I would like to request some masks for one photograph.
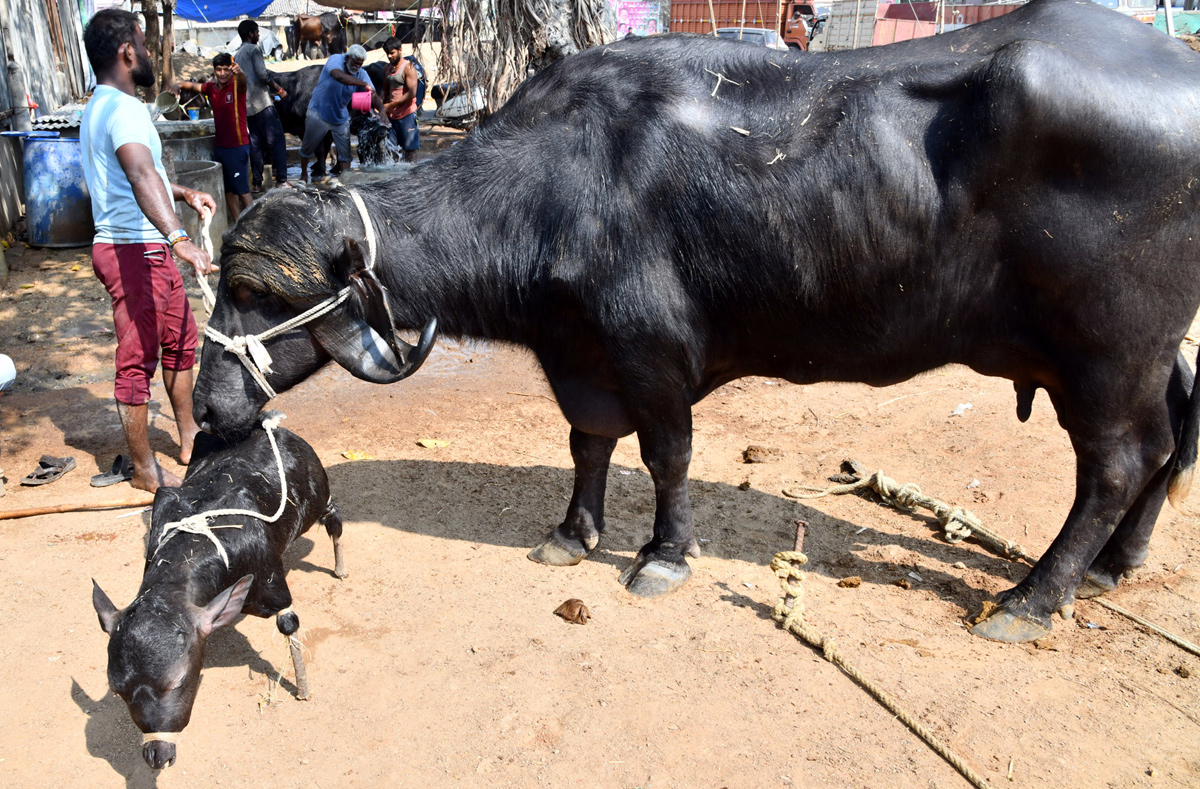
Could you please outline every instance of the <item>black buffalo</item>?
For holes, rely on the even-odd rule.
[[[580,562],[600,542],[607,466],[618,438],[635,431],[657,493],[653,536],[621,578],[632,593],[649,596],[673,590],[691,573],[684,556],[697,554],[687,489],[692,405],[725,382],[752,374],[804,383],[835,380],[885,386],[952,362],[1014,381],[1019,418],[1027,419],[1036,389],[1046,390],[1077,455],[1076,495],[1066,523],[1042,559],[974,632],[993,638],[1026,641],[1048,632],[1052,613],[1115,587],[1123,571],[1141,564],[1168,486],[1177,501],[1190,486],[1200,405],[1178,347],[1200,303],[1200,246],[1195,240],[1200,176],[1200,56],[1151,28],[1088,2],[1037,0],[1009,15],[945,35],[888,46],[825,54],[788,54],[697,36],[658,36],[601,46],[562,60],[526,82],[497,114],[451,151],[402,173],[403,191],[388,183],[360,187],[379,236],[377,280],[362,267],[363,224],[347,192],[276,191],[247,211],[225,240],[216,327],[229,336],[260,332],[352,284],[353,298],[320,320],[270,342],[275,389],[294,387],[332,358],[362,379],[389,383],[411,372],[415,361],[388,324],[413,329],[435,316],[443,333],[524,344],[536,353],[568,423],[577,480],[565,520],[530,557],[557,565]],[[235,356],[207,343],[195,393],[195,417],[207,430],[238,432],[267,401]]]
[[[290,72],[270,72],[272,77],[288,94],[274,104],[280,119],[284,132],[302,138],[304,131],[308,106],[324,66],[314,65]],[[315,149],[312,178],[320,178],[326,174],[326,164],[332,145],[332,134],[327,134]],[[357,135],[364,125],[364,120],[370,118],[368,114],[352,110],[351,132]],[[382,74],[379,69],[367,67],[373,82],[377,83],[376,72]]]

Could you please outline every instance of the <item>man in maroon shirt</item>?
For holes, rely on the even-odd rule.
[[[228,53],[219,53],[212,61],[215,80],[200,83],[184,81],[171,86],[170,91],[178,95],[182,88],[205,94],[212,106],[215,128],[214,158],[222,164],[226,201],[232,218],[235,222],[243,209],[250,205],[250,155],[246,108],[246,78]]]

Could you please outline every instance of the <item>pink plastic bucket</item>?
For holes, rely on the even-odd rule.
[[[364,112],[370,111],[372,102],[371,101],[372,94],[370,90],[356,92],[352,95],[351,104],[352,109]]]

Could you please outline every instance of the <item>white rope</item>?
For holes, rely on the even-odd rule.
[[[209,324],[205,329],[205,336],[212,339],[237,356],[269,398],[274,398],[277,394],[267,381],[265,375],[271,372],[272,359],[263,342],[324,315],[342,304],[351,295],[352,289],[348,286],[335,295],[308,310],[277,326],[255,335],[242,335],[230,338]]]
[[[154,741],[165,741],[173,744],[177,744],[180,738],[182,732],[153,732],[149,733],[144,733],[142,740],[144,744]]]
[[[203,250],[209,254],[211,260],[214,255],[214,247],[211,237],[211,229],[212,216],[211,212],[205,211],[201,213],[202,221],[200,233],[200,239]],[[207,314],[211,317],[215,304],[215,297],[204,275],[197,277],[202,294],[202,301]]]
[[[287,502],[287,487],[282,458],[274,434],[280,423],[286,416],[279,412],[271,412],[272,415],[263,419],[262,423],[272,447],[280,480],[281,494],[279,507],[273,515],[267,516],[247,510],[233,508],[212,510],[186,517],[178,521],[166,524],[157,544],[153,556],[176,534],[182,532],[204,536],[213,542],[226,567],[231,567],[226,550],[212,530],[219,528],[234,528],[241,529],[242,525],[209,525],[208,521],[213,518],[227,516],[245,516],[271,523],[276,522],[282,515]]]
[[[375,258],[375,233],[372,222],[371,222],[365,205],[361,197],[355,189],[346,188],[359,213],[365,229],[367,250],[366,267],[369,271],[374,268]]]
[[[351,295],[352,289],[348,286],[337,293],[306,311],[273,328],[255,335],[227,336],[208,324],[204,332],[206,337],[219,343],[228,351],[236,355],[269,399],[278,396],[265,377],[271,372],[272,359],[264,343],[272,338],[324,315],[339,306]],[[367,250],[366,269],[374,269],[376,236],[364,202],[356,190],[346,188],[361,217],[365,229]],[[215,304],[215,300],[206,282],[201,277],[200,282],[206,306],[211,315],[212,308],[207,306],[210,300]],[[206,218],[202,234],[208,238],[207,228],[210,218]],[[212,241],[208,241],[210,250]]]

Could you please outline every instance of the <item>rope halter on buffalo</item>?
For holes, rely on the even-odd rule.
[[[354,285],[347,285],[334,295],[277,326],[257,334],[230,337],[216,329],[210,324],[206,326],[204,333],[206,337],[217,342],[239,359],[268,398],[274,398],[277,394],[265,377],[272,372],[272,358],[265,345],[266,341],[322,317],[344,303],[354,291]],[[346,191],[354,204],[364,228],[366,249],[365,276],[374,277],[377,244],[376,233],[364,202],[356,190],[347,188]],[[199,280],[205,306],[210,315],[215,304],[215,296],[202,276]],[[209,218],[205,217],[201,235],[211,255],[211,244],[208,231]]]

